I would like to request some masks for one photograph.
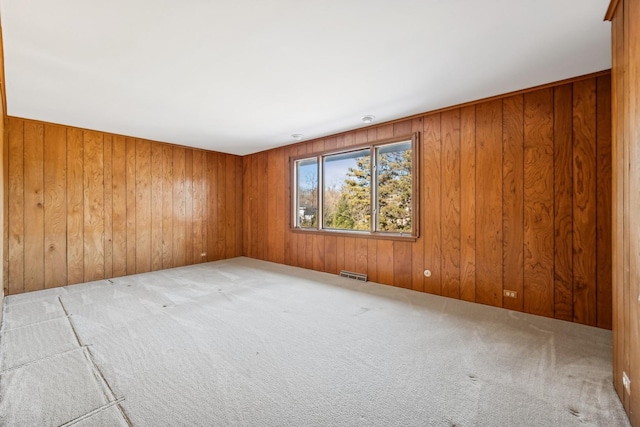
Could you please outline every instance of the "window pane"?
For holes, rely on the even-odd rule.
[[[377,231],[400,232],[411,232],[412,169],[411,141],[390,144],[377,148]]]
[[[317,228],[318,224],[318,163],[317,158],[307,159],[296,161],[297,179],[297,198],[296,202],[297,212],[297,226],[305,228]]]
[[[323,176],[323,227],[331,229],[352,230],[370,230],[371,210],[371,171],[370,164],[371,160],[370,149],[356,151],[324,157]]]

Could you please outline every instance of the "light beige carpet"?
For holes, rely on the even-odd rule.
[[[370,283],[362,283],[330,275],[243,258],[229,260],[7,297],[0,339],[0,426],[47,426],[70,425],[93,426],[374,426],[629,426],[611,383],[611,332],[599,329]]]

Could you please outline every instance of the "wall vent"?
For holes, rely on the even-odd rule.
[[[367,275],[353,272],[350,272],[345,270],[341,270],[340,272],[340,276],[343,277],[360,281],[366,282],[367,280]]]

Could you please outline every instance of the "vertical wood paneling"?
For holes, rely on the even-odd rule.
[[[324,271],[333,274],[338,274],[337,265],[337,238],[334,236],[325,236],[324,245],[325,243],[324,252],[325,259],[324,266]]]
[[[104,186],[104,275],[105,279],[113,277],[113,162],[112,160],[113,150],[112,146],[113,142],[113,136],[106,133],[103,137]]]
[[[103,134],[90,131],[84,131],[84,193],[83,197],[84,203],[84,281],[100,280],[104,278],[104,160]]]
[[[217,235],[218,225],[221,220],[219,213],[219,207],[217,203],[218,184],[215,179],[210,179],[210,184],[208,187],[208,216],[209,220],[207,234],[207,240],[208,244],[207,251],[207,259],[211,261],[219,259],[217,252]],[[216,153],[207,153],[207,174],[210,178],[217,176],[217,157]]]
[[[275,216],[272,222],[270,222],[275,230],[275,234],[274,249],[275,253],[273,257],[274,262],[280,263],[284,263],[285,229],[285,222],[281,219],[286,217],[286,206],[288,206],[288,201],[285,197],[285,192],[281,190],[289,184],[285,180],[285,174],[282,173],[286,166],[283,148],[275,151],[276,154],[273,160],[273,164],[277,172],[275,175],[275,181],[273,185],[275,189],[273,197],[276,202],[275,209]]]
[[[431,271],[431,277],[424,279],[424,291],[440,295],[442,278],[441,271],[441,235],[442,231],[441,222],[441,141],[440,114],[425,116],[423,123],[423,143],[421,168],[424,179],[421,189],[422,202],[420,214],[424,216],[424,226],[421,232],[423,236],[424,247],[423,251],[424,261],[424,268]]]
[[[243,205],[243,200],[242,196],[243,190],[243,186],[242,159],[238,157],[235,158],[236,169],[236,173],[232,183],[233,192],[235,195],[235,202],[236,206],[235,215],[238,216],[243,215],[244,210]],[[235,236],[236,248],[235,256],[239,256],[243,255],[242,248],[243,230],[242,223],[239,219],[236,224]]]
[[[612,200],[611,193],[612,183],[611,178],[612,174],[611,165],[611,77],[608,75],[597,78],[597,123],[596,174],[597,188],[596,192],[597,198],[596,204],[597,208],[596,216],[597,260],[596,266],[597,270],[597,327],[611,329],[612,323],[612,257],[611,210]]]
[[[411,289],[412,285],[412,258],[411,254],[412,244],[408,242],[395,241],[393,244],[393,277],[394,281],[392,285],[408,289]]]
[[[193,252],[193,242],[192,238],[193,230],[193,197],[194,192],[193,177],[193,150],[187,149],[185,152],[185,188],[184,186],[185,195],[185,264],[189,265],[194,263]]]
[[[612,252],[612,271],[613,317],[612,329],[613,341],[613,384],[623,404],[626,393],[623,386],[622,375],[626,350],[625,345],[625,340],[628,336],[628,331],[625,327],[625,305],[624,283],[625,257],[624,242],[625,238],[624,227],[624,171],[625,167],[624,144],[624,108],[626,93],[624,82],[624,22],[621,16],[624,7],[619,4],[612,22],[612,126],[612,167],[613,171],[612,182],[612,231],[613,235]]]
[[[9,136],[8,143],[9,147],[8,164],[9,173],[8,196],[10,200],[8,214],[8,293],[13,294],[24,291],[24,194],[24,143],[23,138],[24,124],[22,120],[11,118],[9,122]]]
[[[461,244],[460,263],[461,269],[460,298],[467,301],[475,301],[475,293],[476,285],[475,281],[476,263],[476,230],[475,207],[476,194],[475,179],[476,150],[475,135],[475,106],[469,106],[461,109],[461,206],[460,210],[461,232]]]
[[[629,177],[630,185],[629,204],[634,216],[630,219],[629,235],[633,236],[629,245],[630,249],[629,296],[630,303],[629,314],[629,325],[627,329],[629,334],[629,375],[632,382],[632,391],[629,397],[629,414],[632,425],[636,427],[640,426],[640,395],[637,384],[640,383],[640,224],[637,213],[640,208],[640,47],[638,41],[640,37],[640,3],[636,0],[623,0],[627,8],[625,14],[627,21],[625,30],[628,49],[628,70],[629,120],[628,124],[629,132],[629,164],[631,165]]]
[[[203,251],[202,239],[203,211],[203,164],[202,159],[203,152],[196,149],[193,153],[193,220],[192,235],[191,239],[193,244],[193,253],[192,257],[195,263],[199,263],[203,261],[202,253]]]
[[[442,150],[442,204],[441,208],[442,224],[442,295],[460,299],[460,178],[461,174],[460,163],[460,109],[455,109],[441,114]]]
[[[352,272],[358,272],[356,265],[356,239],[351,237],[346,237],[344,240],[344,270]]]
[[[216,251],[218,259],[223,259],[227,257],[225,253],[226,248],[225,241],[228,228],[228,221],[226,208],[227,204],[226,171],[226,163],[223,155],[216,155],[216,165],[217,177],[216,181],[219,186],[219,190],[217,193],[217,201],[216,205],[219,213],[219,221],[217,222],[216,241]],[[267,216],[262,214],[261,218],[263,222],[261,226],[265,234],[267,229],[265,222]],[[266,195],[266,191],[261,191],[262,201],[267,202],[263,199]],[[260,203],[261,207],[265,205],[265,203]],[[260,259],[264,259],[264,252],[262,256]],[[266,180],[260,180],[266,184]],[[261,247],[264,248],[264,243]],[[266,168],[266,162],[264,163]]]
[[[163,268],[163,168],[163,146],[158,143],[152,143],[151,146],[151,271],[159,270]]]
[[[67,222],[66,189],[66,158],[67,154],[66,139],[66,131],[62,126],[45,125],[44,130],[44,227],[46,231],[44,247],[44,288],[63,286],[67,285],[66,242]]]
[[[244,208],[243,223],[243,254],[249,257],[253,257],[253,251],[251,250],[250,241],[255,241],[255,234],[253,231],[253,226],[254,222],[253,217],[253,206],[252,199],[256,196],[256,191],[253,185],[255,176],[255,173],[252,173],[252,165],[255,160],[255,156],[247,156],[243,158],[243,181],[246,186],[243,192],[243,204]]]
[[[235,199],[236,195],[234,190],[235,162],[234,158],[227,156],[223,158],[225,170],[225,201],[224,205],[225,213],[225,237],[223,241],[225,258],[229,258],[235,256],[235,234],[237,221],[241,219],[235,215]],[[275,223],[278,222],[274,217],[274,227],[269,227],[276,229]]]
[[[266,201],[265,202],[266,210],[264,214],[267,218],[267,224],[273,224],[276,220],[276,203],[277,205],[276,193],[282,193],[281,188],[278,188],[274,185],[267,187]],[[270,183],[275,183],[280,172],[276,168],[276,163],[277,150],[271,150],[267,153],[266,166],[266,180]],[[266,255],[266,260],[271,261],[275,261],[275,254],[277,238],[277,230],[275,226],[269,226],[266,231],[266,240],[273,243],[267,246]]]
[[[376,273],[377,281],[380,283],[392,285],[394,282],[393,271],[394,273],[394,264],[393,257],[394,253],[393,248],[393,242],[388,240],[370,240],[370,247],[375,247]]]
[[[564,85],[554,88],[554,248],[554,281],[555,297],[554,302],[555,318],[569,321],[573,320],[573,159],[572,136],[572,85]]]
[[[25,208],[24,215],[25,229],[24,242],[25,240],[24,251],[25,262],[24,269],[24,285],[25,291],[44,289],[44,205],[43,188],[44,184],[43,169],[43,151],[44,127],[41,123],[27,122],[24,125],[24,200]]]
[[[149,141],[136,140],[136,158],[135,181],[136,207],[135,215],[136,227],[136,232],[135,236],[136,244],[136,273],[142,273],[151,271],[151,229],[152,225],[151,216],[151,146]]]
[[[166,145],[163,148],[163,194],[162,201],[163,217],[162,232],[163,254],[162,263],[164,269],[174,267],[173,260],[173,190],[174,186],[173,177],[173,147]]]
[[[126,151],[125,155],[126,169],[126,209],[127,213],[126,220],[127,249],[126,268],[126,275],[135,274],[136,270],[136,179],[136,143],[134,138],[126,138]]]
[[[594,78],[574,83],[573,92],[573,143],[574,189],[573,207],[574,219],[574,254],[573,258],[574,276],[574,321],[587,324],[595,324],[597,316],[596,307],[596,196],[596,83]]]
[[[312,269],[319,271],[323,271],[325,263],[325,249],[324,244],[325,240],[325,236],[321,235],[313,235],[310,240],[312,243]],[[375,244],[375,240],[373,243]]]
[[[186,258],[186,241],[185,243],[186,233],[185,220],[186,216],[185,212],[186,208],[185,193],[185,149],[180,147],[173,147],[173,213],[172,217],[173,227],[173,267],[185,266]]]
[[[553,93],[551,88],[525,94],[524,99],[524,264],[524,312],[553,317],[554,313],[554,271],[553,267],[554,255],[553,245],[554,239],[553,158]]]
[[[412,272],[411,289],[423,292],[425,277],[423,272],[425,263],[424,254],[424,239],[425,215],[421,213],[418,218],[420,234],[416,242],[412,246],[412,260],[411,258]],[[423,129],[423,118],[418,118],[411,121],[411,132],[419,135],[418,143],[419,143],[422,150],[424,146],[423,141],[420,137]],[[416,180],[419,184],[420,188],[424,188],[425,173],[420,173]],[[418,200],[422,203],[423,194],[421,194]],[[418,154],[421,161],[421,150]]]
[[[8,122],[7,167],[7,225],[7,293],[11,294],[158,269],[172,267],[175,255],[181,264],[201,262],[201,253],[206,251],[206,231],[210,227],[215,230],[214,236],[223,236],[224,241],[216,241],[218,256],[228,257],[241,255],[242,226],[237,224],[242,215],[242,174],[241,157],[173,146],[166,144],[11,117]],[[215,161],[212,165],[222,176],[206,173],[203,160],[209,155]],[[216,212],[222,222],[211,224],[209,209]],[[212,189],[213,204],[209,206],[208,190]],[[174,149],[179,153],[174,167]]]
[[[245,255],[333,273],[342,269],[368,274],[369,280],[403,286],[409,281],[412,289],[553,317],[572,319],[574,310],[573,267],[575,246],[572,232],[574,225],[574,177],[577,166],[573,157],[574,84],[590,77],[522,93],[389,124],[380,125],[244,157],[244,221],[243,232]],[[412,132],[420,132],[420,196],[420,234],[414,243],[353,236],[293,232],[288,228],[290,214],[277,214],[277,205],[290,210],[289,169],[276,164],[282,151],[285,165],[290,157],[375,141]],[[605,111],[597,111],[589,120],[594,129],[604,127],[609,120]],[[597,196],[606,199],[607,183],[598,181]],[[503,299],[503,290],[517,290],[517,299]],[[596,223],[603,238],[609,225],[604,221]],[[282,261],[275,260],[280,244],[286,249]],[[588,167],[595,176],[601,157]],[[598,133],[598,144],[606,145],[607,135]],[[604,277],[608,268],[605,261],[600,268]],[[606,150],[604,146],[603,155],[602,166],[606,168]],[[426,268],[433,273],[429,279],[423,275]],[[588,210],[595,216],[596,207],[594,203]],[[264,181],[279,182],[266,188]],[[606,216],[605,208],[601,208],[598,217]],[[284,244],[277,241],[284,233]]]
[[[483,236],[476,241],[476,302],[497,306],[502,306],[502,131],[502,100],[497,100],[476,105],[476,231],[478,236]]]
[[[355,246],[355,271],[359,273],[367,274],[368,268],[368,258],[367,260],[368,252],[368,245],[367,240],[363,239],[356,239]]]
[[[117,277],[126,275],[127,269],[127,199],[126,176],[126,142],[124,137],[120,136],[114,136],[112,141],[113,145],[112,169],[113,171],[113,189],[112,193],[113,197],[113,277]]]
[[[514,310],[523,311],[523,304],[524,256],[523,251],[524,217],[523,173],[524,165],[524,99],[522,94],[503,99],[503,166],[502,170],[503,202],[502,222],[503,236],[503,289],[517,291],[517,298],[503,298],[503,307]]]

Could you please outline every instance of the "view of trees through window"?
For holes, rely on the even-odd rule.
[[[322,156],[297,161],[297,226],[304,228],[318,228],[340,230],[373,231],[390,232],[410,233],[412,229],[412,141],[397,142],[349,152]],[[318,227],[318,203],[322,203],[322,225]],[[318,176],[322,176],[321,194],[318,193]],[[372,178],[371,158],[375,158],[375,172]]]
[[[369,230],[371,216],[370,149],[324,157],[323,222],[324,228],[348,230]]]
[[[302,160],[297,162],[297,209],[298,221],[297,225],[304,228],[316,228],[318,224],[318,162],[316,158]]]

